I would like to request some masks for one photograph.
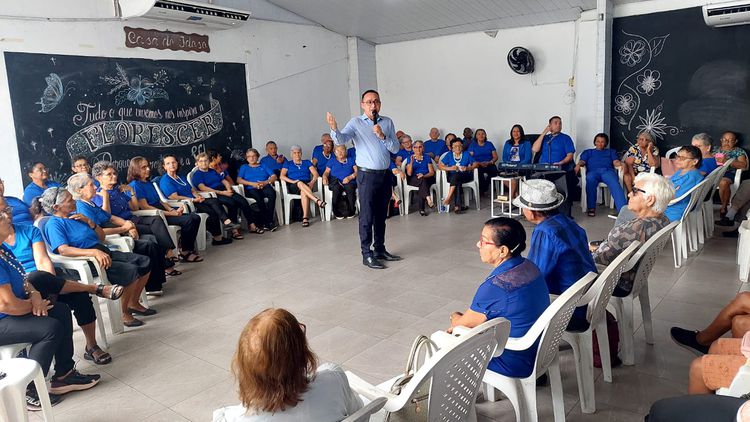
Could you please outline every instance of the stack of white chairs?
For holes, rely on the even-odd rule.
[[[702,195],[706,183],[706,179],[696,185],[679,197],[672,200],[669,205],[675,204],[684,199],[688,198],[688,204],[683,213],[675,229],[672,233],[673,256],[675,268],[680,268],[683,262],[688,256],[690,231],[688,215],[690,211],[694,209],[702,199]]]
[[[714,212],[713,195],[724,175],[729,168],[734,159],[729,159],[722,166],[716,169],[711,174],[706,175],[706,179],[711,178],[709,183],[711,186],[705,193],[702,204],[703,233],[707,239],[713,236],[715,226],[714,217]]]

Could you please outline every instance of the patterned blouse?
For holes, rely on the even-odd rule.
[[[623,157],[623,160],[630,157],[634,157],[635,160],[633,166],[636,173],[649,172],[652,167],[649,165],[646,153],[639,148],[638,145],[633,145],[626,151]],[[659,157],[659,151],[658,147],[654,145],[653,150],[653,155],[658,163]]]
[[[608,265],[623,251],[634,241],[639,241],[643,243],[660,230],[668,225],[671,221],[663,214],[658,217],[642,218],[637,218],[616,226],[609,233],[607,239],[600,244],[596,251],[592,253],[595,263],[603,265]],[[617,285],[621,289],[629,292],[632,290],[636,269],[623,273]]]

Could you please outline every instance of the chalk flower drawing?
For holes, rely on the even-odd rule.
[[[143,77],[140,75],[130,78],[120,64],[116,63],[116,67],[117,73],[113,76],[108,75],[101,78],[106,82],[114,87],[109,91],[110,95],[117,92],[115,99],[115,104],[119,105],[127,101],[132,102],[140,106],[144,105],[148,102],[152,102],[156,99],[169,99],[167,92],[162,88],[168,81],[167,73],[162,69],[152,75],[152,78]]]
[[[646,69],[642,75],[638,75],[636,79],[638,83],[637,90],[641,93],[650,96],[657,90],[661,87],[660,72],[655,70]]]
[[[626,65],[632,67],[641,62],[642,59],[646,50],[646,43],[642,40],[629,40],[619,49],[620,59],[621,63]]]
[[[624,93],[626,94],[617,95],[615,99],[615,111],[616,111],[625,115],[629,115],[634,109],[636,105],[635,104],[632,93]]]
[[[655,139],[664,139],[667,133],[671,135],[676,135],[679,129],[664,122],[666,118],[661,116],[662,105],[660,104],[658,107],[652,110],[646,110],[645,117],[638,116],[641,124],[635,127],[640,131],[645,131],[650,133]]]
[[[55,73],[50,73],[45,79],[47,86],[44,90],[39,102],[34,103],[41,105],[39,113],[47,113],[56,107],[62,100],[72,87],[69,90],[69,86],[74,84],[73,80],[66,85],[63,85],[61,78]]]

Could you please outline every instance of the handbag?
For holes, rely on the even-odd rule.
[[[411,396],[402,409],[394,412],[386,412],[385,422],[427,422],[427,401],[429,397],[430,379],[428,378],[414,390]],[[437,345],[427,337],[423,335],[419,335],[415,339],[412,345],[404,373],[396,379],[389,392],[395,395],[400,394],[404,386],[408,384],[420,367],[419,362],[419,358],[424,349],[424,359],[422,364],[437,351]]]

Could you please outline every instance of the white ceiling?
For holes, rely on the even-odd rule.
[[[595,9],[597,0],[267,0],[271,3],[343,35],[356,36],[375,44],[389,43],[461,33],[554,23],[575,20],[583,10]],[[615,4],[629,3],[641,0],[614,0]]]

